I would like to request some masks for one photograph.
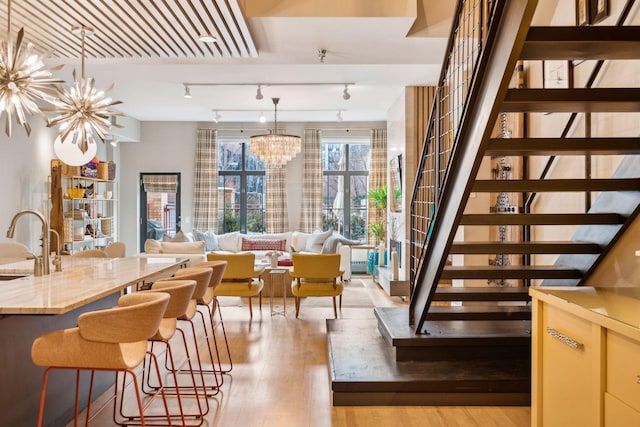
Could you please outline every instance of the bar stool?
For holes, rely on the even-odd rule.
[[[80,378],[80,370],[91,370],[91,376],[86,415],[86,426],[92,418],[90,412],[94,371],[112,371],[116,373],[114,396],[113,420],[117,424],[123,424],[117,419],[116,412],[118,389],[118,373],[123,372],[123,385],[128,373],[132,376],[140,420],[144,424],[144,410],[152,401],[148,401],[143,408],[136,376],[133,370],[142,364],[147,353],[147,340],[155,334],[159,327],[169,301],[169,295],[162,293],[135,293],[120,297],[117,307],[80,314],[77,327],[47,333],[37,337],[32,346],[32,359],[35,365],[46,367],[43,377],[38,418],[38,427],[42,426],[44,414],[48,374],[54,369],[69,369],[76,370],[76,390],[74,418],[76,426],[78,421]],[[160,388],[166,414],[168,419],[169,412],[163,388]],[[154,358],[158,374],[157,359]]]
[[[215,289],[221,282],[227,265],[227,261],[221,260],[216,261],[206,261],[198,263],[193,267],[209,267],[213,269],[213,273],[211,279],[210,284],[204,297],[198,301],[198,305],[206,306],[209,312],[211,327],[212,331],[214,331],[214,316],[216,308],[220,319],[227,355],[229,362],[229,368],[223,370],[220,365],[221,373],[227,373],[234,369],[225,327],[219,302],[215,293]],[[218,356],[218,360],[220,360],[218,350],[217,342],[215,342],[215,331],[214,334],[214,342],[216,346],[216,352]]]
[[[152,353],[155,343],[164,343],[166,350],[166,356],[170,363],[169,373],[173,376],[173,383],[177,386],[178,382],[176,371],[176,366],[170,341],[177,329],[177,318],[184,315],[192,298],[197,282],[193,280],[173,280],[157,282],[153,284],[151,289],[143,292],[159,292],[166,293],[170,296],[170,300],[160,325],[154,336],[150,338]],[[199,394],[185,335],[181,333],[186,357],[185,361],[188,365],[197,406],[197,413],[188,413],[184,410],[180,387],[175,388],[180,413],[171,416],[180,417],[183,426],[187,426],[185,417],[200,419],[199,423],[189,425],[194,426],[200,426],[204,421],[203,416],[209,412],[209,405],[204,393]],[[142,390],[150,395],[150,391],[145,390],[145,385],[155,393],[163,385],[160,378],[157,385],[151,385],[151,363],[143,362],[142,379]],[[136,418],[124,414],[121,407],[121,415],[131,420]],[[204,411],[199,398],[204,397]],[[134,425],[129,420],[127,424]],[[146,418],[152,418],[148,414]]]
[[[202,268],[188,267],[190,268],[179,269],[176,273],[180,276],[160,279],[154,283],[177,280],[192,280],[196,281],[196,287],[186,310],[183,315],[178,317],[178,321],[184,321],[190,323],[198,366],[195,372],[213,373],[215,385],[208,386],[203,383],[202,385],[204,389],[215,390],[215,393],[208,393],[207,396],[212,396],[218,393],[219,389],[222,384],[222,374],[219,378],[215,371],[202,370],[202,357],[201,359],[193,318],[199,313],[201,318],[209,352],[212,364],[216,364],[209,346],[208,330],[203,314],[197,308],[198,306],[197,301],[203,298],[209,285],[211,276],[213,272],[211,268]],[[182,329],[178,327],[181,332],[184,333]],[[171,369],[168,365],[166,369]],[[165,387],[170,389],[173,387]]]

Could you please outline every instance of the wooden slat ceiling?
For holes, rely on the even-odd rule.
[[[79,58],[81,54],[80,38],[70,30],[75,26],[93,27],[95,35],[86,38],[86,57],[91,58],[120,58],[124,59],[171,58],[196,59],[223,57],[247,58],[259,56],[237,0],[12,0],[11,5],[11,19],[12,35],[13,39],[21,27],[25,29],[25,40],[33,42],[39,51],[52,52],[52,57],[65,58]],[[7,25],[7,2],[3,1],[0,7],[0,34],[5,32]],[[204,43],[198,39],[201,34],[212,34],[218,39],[217,43]]]

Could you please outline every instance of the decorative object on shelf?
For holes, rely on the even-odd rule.
[[[110,119],[114,116],[122,116],[122,113],[110,111],[110,107],[122,103],[105,97],[105,93],[113,89],[113,84],[105,91],[101,91],[96,88],[94,78],[85,78],[85,36],[93,34],[93,30],[87,27],[73,27],[73,33],[81,36],[81,78],[79,82],[75,70],[73,72],[74,84],[68,87],[57,87],[57,98],[52,100],[54,107],[53,111],[59,115],[49,120],[48,127],[59,125],[59,134],[56,140],[61,145],[72,145],[83,155],[91,150],[97,149],[96,137],[105,142],[107,130],[113,126],[122,127]],[[80,160],[66,146],[64,150],[55,153],[66,163],[76,165],[70,161],[76,162]],[[61,158],[60,153],[66,156]]]
[[[398,280],[399,278],[399,269],[398,254],[394,246],[391,251],[392,276],[392,280]]]
[[[567,89],[573,87],[573,65],[571,61],[563,60],[548,60],[543,62],[543,87],[547,89]]]
[[[279,102],[279,98],[272,98],[274,106],[274,129],[268,134],[263,134],[250,137],[250,150],[263,161],[271,166],[280,167],[284,165],[301,151],[301,140],[299,136],[290,135],[278,133],[277,120],[277,106]]]
[[[0,115],[6,112],[5,132],[11,138],[14,115],[19,126],[23,126],[28,136],[32,130],[26,116],[35,113],[45,117],[35,101],[43,100],[50,103],[56,90],[55,85],[65,81],[59,79],[51,78],[52,72],[58,70],[63,66],[56,67],[51,70],[44,69],[44,64],[41,58],[34,52],[34,46],[30,43],[23,43],[24,33],[24,27],[19,30],[14,48],[11,37],[11,0],[9,0],[7,16],[7,39],[0,42]]]
[[[591,0],[576,0],[575,4],[576,20],[576,25],[581,26],[590,25],[590,4]]]
[[[609,16],[609,0],[590,0],[590,8],[589,12],[590,16],[590,24],[594,25],[600,22]]]

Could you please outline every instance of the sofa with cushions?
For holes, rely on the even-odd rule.
[[[187,255],[192,262],[206,257],[206,253],[210,252],[225,253],[253,252],[256,256],[256,261],[267,262],[268,254],[275,251],[280,252],[279,265],[290,265],[291,251],[314,253],[339,253],[341,257],[341,268],[344,272],[343,279],[348,281],[351,277],[351,251],[349,246],[360,242],[349,240],[334,231],[317,231],[313,233],[292,232],[265,234],[246,234],[238,232],[233,232],[222,234],[216,234],[210,231],[202,231],[195,229],[190,233],[177,233],[173,239],[166,238],[164,242],[150,239],[145,242],[145,253],[141,256],[174,256]],[[173,250],[182,249],[188,251],[181,254]]]

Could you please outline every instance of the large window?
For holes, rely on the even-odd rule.
[[[322,148],[323,188],[323,230],[334,229],[349,238],[363,242],[367,242],[368,182],[368,173],[370,161],[370,145],[362,143],[357,144],[337,143],[323,143]]]
[[[265,182],[265,165],[249,149],[249,144],[244,142],[219,142],[218,163],[219,180],[218,185],[218,234],[235,231],[248,232],[265,232],[265,209],[266,205],[265,194],[266,189]]]

